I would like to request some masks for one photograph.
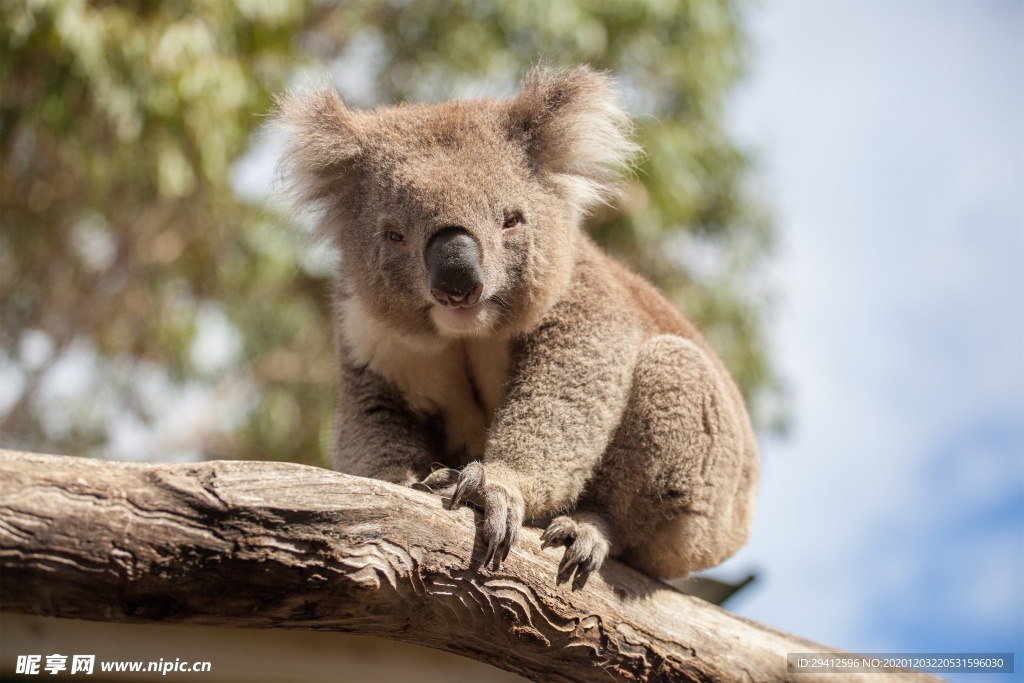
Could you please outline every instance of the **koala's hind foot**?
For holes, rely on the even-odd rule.
[[[604,520],[594,513],[579,512],[572,516],[560,516],[553,519],[541,537],[543,549],[560,545],[566,547],[559,566],[556,583],[560,585],[572,579],[571,587],[573,591],[582,589],[592,573],[600,568],[610,552],[610,545]]]
[[[525,505],[520,491],[513,484],[496,481],[493,475],[489,477],[483,464],[479,462],[472,462],[461,471],[448,508],[453,510],[460,501],[482,500],[484,513],[483,528],[483,539],[487,546],[483,562],[484,567],[493,562],[493,569],[498,569],[501,563],[506,559],[523,523],[525,514]]]

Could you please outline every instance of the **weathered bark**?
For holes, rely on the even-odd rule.
[[[527,529],[499,572],[479,566],[484,551],[471,509],[446,511],[438,497],[389,484],[295,464],[256,462],[215,462],[179,465],[134,464],[0,451],[0,606],[4,611],[105,621],[223,625],[344,631],[381,636],[427,645],[481,660],[539,681],[807,681],[807,675],[787,673],[786,653],[834,651],[744,619],[643,576],[611,561],[579,593],[554,583],[560,551],[540,551],[539,530]],[[938,680],[921,674],[831,674],[829,681]]]

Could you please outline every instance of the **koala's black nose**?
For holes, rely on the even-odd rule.
[[[480,261],[480,249],[477,243],[467,231],[458,227],[450,227],[442,230],[434,235],[428,243],[425,255],[431,294],[442,305],[457,307],[474,305],[478,301],[483,288]]]

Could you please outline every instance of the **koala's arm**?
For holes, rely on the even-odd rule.
[[[514,484],[522,495],[526,518],[545,516],[571,507],[579,497],[606,449],[624,411],[630,389],[632,373],[640,343],[640,332],[623,325],[600,299],[601,287],[585,278],[573,288],[585,290],[556,305],[539,327],[523,339],[515,350],[506,398],[489,435],[483,459],[489,481]]]
[[[375,478],[406,485],[419,481],[429,473],[431,464],[436,461],[436,431],[429,422],[416,414],[408,407],[396,389],[374,371],[351,360],[342,347],[335,428],[334,461],[335,469],[349,474]]]

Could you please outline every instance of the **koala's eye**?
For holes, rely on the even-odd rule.
[[[507,215],[503,224],[503,229],[508,230],[517,227],[523,223],[523,216],[517,212]]]
[[[392,230],[387,232],[387,236],[388,240],[392,242],[397,244],[404,243],[405,239],[404,235],[396,231]]]

